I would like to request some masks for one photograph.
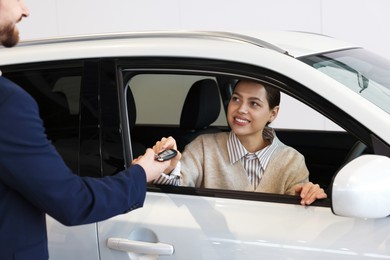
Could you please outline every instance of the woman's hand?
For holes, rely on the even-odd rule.
[[[304,205],[309,205],[315,201],[317,199],[323,199],[327,198],[327,195],[323,189],[317,184],[313,184],[311,181],[307,183],[296,186],[295,190],[296,194],[300,195],[301,199],[301,204]]]
[[[174,138],[170,136],[171,137],[164,137],[159,141],[156,142],[152,149],[154,150],[155,154],[157,154],[163,151],[168,149],[172,149],[176,150],[178,153],[175,157],[170,160],[170,166],[163,172],[167,174],[168,174],[172,172],[173,168],[174,169],[181,158],[181,153],[178,151],[177,150],[177,146],[176,142]]]

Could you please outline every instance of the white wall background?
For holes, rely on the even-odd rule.
[[[239,1],[225,0],[103,0],[25,0],[31,12],[30,17],[23,21],[20,26],[22,39],[30,39],[57,36],[92,33],[148,30],[225,30],[237,32],[250,30],[267,29],[298,30],[325,34],[363,46],[390,59],[390,31],[388,27],[390,23],[390,0],[243,0]]]

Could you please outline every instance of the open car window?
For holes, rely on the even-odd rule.
[[[226,106],[229,100],[228,89],[232,87],[233,83],[229,85],[226,81],[222,80],[220,75],[208,75],[193,73],[189,74],[173,72],[169,73],[163,72],[159,73],[147,71],[130,76],[129,71],[125,70],[123,83],[126,93],[131,93],[131,95],[126,94],[127,109],[136,111],[128,111],[129,118],[132,144],[134,154],[141,154],[146,147],[150,147],[163,137],[173,136],[176,140],[181,151],[194,137],[207,132],[203,130],[192,130],[184,129],[181,125],[181,119],[186,98],[192,86],[198,82],[206,79],[214,81],[219,88],[219,96],[220,110],[216,119],[204,128],[218,128],[218,131],[229,131],[226,119]],[[357,140],[353,136],[312,108],[293,97],[282,92],[280,113],[277,119],[271,125],[276,131],[278,138],[284,143],[294,148],[304,155],[310,174],[310,181],[320,184],[322,188],[327,189],[334,175],[343,163],[350,149]],[[180,187],[174,188],[164,187],[164,192],[189,192],[188,188]],[[228,82],[234,82],[234,79],[229,78]],[[135,150],[140,147],[141,151]],[[197,120],[195,117],[190,120]]]

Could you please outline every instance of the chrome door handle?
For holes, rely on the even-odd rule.
[[[111,249],[127,252],[138,253],[136,254],[159,255],[172,255],[174,252],[174,248],[172,245],[161,243],[155,243],[131,240],[119,238],[109,238],[107,241],[107,246]]]

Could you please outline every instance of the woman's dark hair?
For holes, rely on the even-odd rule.
[[[241,82],[253,82],[261,84],[265,88],[267,95],[266,97],[269,105],[270,109],[272,109],[280,104],[281,95],[279,89],[262,82],[253,81],[248,79],[241,79],[243,80],[238,80],[235,85],[234,88]]]

